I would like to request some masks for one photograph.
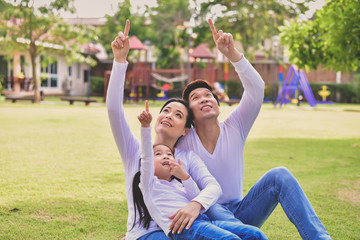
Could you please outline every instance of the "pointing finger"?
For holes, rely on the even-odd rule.
[[[148,100],[146,100],[145,103],[146,112],[149,113],[149,107]]]
[[[126,38],[127,37],[130,29],[130,22],[127,18],[126,23],[126,25],[124,30],[124,34]]]
[[[216,29],[211,19],[208,19],[208,22],[210,26],[210,28],[212,32],[212,33],[214,37],[217,33]]]

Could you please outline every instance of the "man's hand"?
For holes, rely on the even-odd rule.
[[[172,232],[174,234],[177,232],[179,234],[182,232],[186,225],[186,229],[189,229],[200,213],[202,206],[199,202],[192,201],[184,207],[179,210],[171,216],[168,218],[173,220],[169,228]]]
[[[211,19],[208,20],[213,37],[215,43],[219,51],[225,56],[232,62],[236,62],[240,60],[241,60],[243,55],[234,47],[234,41],[232,36],[231,33],[225,33],[221,30],[217,31]]]
[[[152,116],[149,111],[148,99],[147,101],[146,99],[145,104],[145,110],[137,117],[141,124],[141,126],[146,128],[150,127],[150,124],[152,120]]]
[[[126,61],[130,46],[129,47],[129,42],[128,35],[130,27],[130,21],[128,20],[126,20],[126,26],[125,24],[124,34],[123,32],[119,32],[118,35],[111,44],[114,57],[115,61],[122,63],[126,63]]]
[[[174,162],[170,162],[169,164],[170,168],[170,174],[173,175],[178,178],[184,181],[190,178],[190,176],[185,170],[180,159],[178,159],[178,161],[179,163]]]

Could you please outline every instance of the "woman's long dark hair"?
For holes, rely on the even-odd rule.
[[[143,199],[143,195],[139,187],[140,179],[140,171],[134,175],[132,186],[133,193],[134,213],[135,213],[134,217],[134,221],[133,225],[131,229],[133,229],[136,223],[136,216],[138,213],[139,217],[139,224],[143,226],[146,230],[150,227],[151,217]],[[180,103],[184,105],[188,112],[187,116],[186,121],[185,127],[190,128],[193,122],[193,115],[191,110],[187,102],[180,98],[172,98],[165,102],[160,111],[161,113],[165,106],[166,106],[172,102],[176,102]],[[174,148],[175,147],[177,143],[181,137],[180,137],[175,144]],[[174,177],[177,180],[181,182],[181,180]],[[170,147],[168,148],[172,151],[173,151]]]
[[[133,194],[134,212],[135,212],[133,225],[131,229],[133,229],[136,223],[136,218],[137,212],[139,215],[139,224],[143,226],[146,230],[150,227],[151,217],[145,204],[143,197],[143,195],[139,187],[140,179],[140,171],[138,171],[134,176],[132,186]]]

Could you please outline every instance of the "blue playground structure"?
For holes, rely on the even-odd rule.
[[[304,96],[311,107],[315,107],[317,103],[314,96],[304,72],[302,70],[298,70],[293,64],[290,68],[286,78],[278,95],[275,104],[275,108],[279,102],[280,104],[280,109],[282,105],[283,104],[287,104],[291,99],[295,98],[297,99],[296,95],[298,90],[302,90]]]

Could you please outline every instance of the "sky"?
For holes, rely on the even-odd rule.
[[[119,0],[74,0],[74,3],[76,10],[77,8],[75,16],[68,13],[61,14],[65,18],[69,17],[73,17],[94,18],[103,17],[107,14],[111,15],[116,11]],[[156,0],[129,0],[134,8],[141,7],[146,4],[151,7],[156,5]],[[325,0],[317,0],[309,5],[310,9],[311,9],[307,15],[308,18],[310,18],[316,10],[321,8],[325,4]],[[44,3],[48,2],[48,0],[34,0],[36,6],[37,4],[41,5]]]

